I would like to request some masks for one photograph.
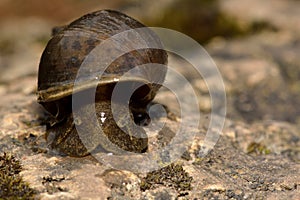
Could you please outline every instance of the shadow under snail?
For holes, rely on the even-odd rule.
[[[38,76],[38,89],[37,93],[38,101],[52,117],[47,126],[46,139],[51,148],[68,155],[80,157],[88,155],[90,152],[83,143],[78,133],[82,120],[91,122],[84,125],[80,131],[88,134],[88,140],[93,148],[112,153],[121,153],[100,138],[107,138],[120,149],[127,151],[139,153],[147,151],[148,141],[147,135],[142,127],[135,124],[140,116],[147,112],[147,105],[152,101],[164,80],[166,75],[166,69],[147,66],[137,72],[141,74],[132,74],[120,83],[122,75],[136,66],[147,64],[167,64],[167,53],[162,48],[161,41],[155,33],[136,20],[120,12],[109,10],[102,10],[86,14],[68,25],[55,30],[42,55],[40,62]],[[160,48],[147,48],[134,50],[124,54],[113,61],[107,68],[103,69],[105,59],[122,46],[130,46],[139,41],[132,40],[130,36],[123,38],[121,45],[111,45],[107,51],[100,52],[95,62],[83,71],[79,80],[77,76],[79,69],[87,57],[96,47],[107,39],[119,33],[137,28],[146,28],[147,37]],[[137,83],[141,85],[132,95],[128,105],[118,99],[114,102],[118,108],[114,113],[122,122],[117,123],[114,119],[111,109],[112,93],[117,82],[125,88],[131,88]],[[91,82],[100,75],[94,95],[90,97],[91,101],[84,101],[75,109],[80,114],[79,118],[74,115],[72,104],[72,95],[78,95],[84,97],[91,95]],[[95,108],[97,120],[89,119],[89,113]],[[95,125],[96,121],[100,123],[102,131],[99,131]],[[75,80],[80,87],[74,89]],[[150,83],[154,76],[157,83]],[[129,105],[130,114],[125,114]],[[122,93],[116,96],[122,99]],[[118,126],[122,123],[122,129]]]

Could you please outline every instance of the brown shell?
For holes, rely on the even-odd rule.
[[[105,10],[101,10],[85,15],[58,31],[48,43],[42,55],[39,67],[38,78],[38,89],[37,94],[39,102],[45,105],[46,103],[62,99],[72,94],[72,92],[77,92],[92,87],[95,80],[102,73],[105,61],[113,52],[118,51],[119,46],[110,46],[108,50],[103,52],[98,52],[94,61],[92,56],[89,62],[94,62],[87,67],[81,68],[81,72],[79,78],[77,76],[78,70],[87,59],[87,55],[105,40],[116,34],[129,30],[137,28],[144,28],[144,25],[130,17],[117,11]],[[167,55],[165,51],[161,49],[142,49],[129,52],[114,60],[104,72],[97,84],[102,85],[110,83],[117,82],[122,75],[124,73],[138,65],[152,63],[167,64]],[[138,74],[130,74],[129,80],[136,81],[147,82],[153,80],[154,75],[158,84],[163,82],[166,74],[165,68],[158,69],[157,67],[152,68],[151,66],[134,73]],[[147,37],[159,47],[163,47],[157,35],[149,29]],[[149,101],[153,99],[156,92],[160,87],[156,85],[150,85],[150,90]],[[122,41],[122,46],[129,46],[138,41],[132,41],[129,36]],[[73,89],[75,79],[80,87]]]

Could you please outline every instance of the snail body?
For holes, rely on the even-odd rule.
[[[78,71],[91,52],[110,37],[128,30],[139,28],[146,28],[149,39],[157,43],[158,47],[163,47],[156,34],[139,22],[128,16],[116,11],[102,10],[85,15],[66,26],[55,31],[53,37],[48,43],[42,55],[39,67],[38,78],[38,89],[37,93],[38,101],[51,116],[47,129],[46,138],[50,147],[71,156],[84,156],[89,154],[91,149],[85,147],[77,129],[81,129],[81,121],[91,121],[83,126],[84,131],[89,133],[90,147],[102,149],[107,152],[118,153],[116,149],[110,147],[104,139],[106,138],[120,149],[133,152],[144,152],[147,148],[147,135],[142,127],[137,126],[134,122],[135,115],[145,111],[147,106],[153,99],[165,77],[166,69],[148,66],[132,73],[123,81],[122,76],[136,66],[150,63],[167,64],[167,53],[161,49],[137,49],[124,54],[116,59],[105,69],[106,59],[119,49],[120,45],[112,45],[105,51],[99,52],[96,63],[80,70],[82,75],[78,78]],[[129,104],[125,106],[124,102],[115,102],[118,108],[115,114],[111,110],[111,98],[114,87],[117,83],[130,88],[137,84],[141,85],[131,96]],[[95,77],[99,77],[96,87],[96,93],[91,97],[92,101],[85,101],[76,109],[80,116],[75,116],[72,107],[72,94],[86,96],[93,87]],[[95,108],[97,120],[103,130],[98,130],[93,119],[84,119]],[[132,41],[129,37],[124,39],[122,45],[129,46],[138,41]],[[155,74],[156,84],[152,84],[153,75]],[[115,121],[113,115],[118,115],[119,121]],[[130,114],[124,114],[128,109],[129,105]],[[74,87],[75,80],[78,87]],[[122,123],[122,129],[118,126]],[[123,95],[119,94],[120,100]]]

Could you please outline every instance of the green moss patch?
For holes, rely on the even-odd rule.
[[[172,188],[181,193],[183,191],[191,190],[191,183],[193,179],[185,170],[184,172],[182,165],[176,164],[172,164],[159,170],[148,173],[146,177],[142,179],[140,189],[143,191],[155,188],[161,185]]]
[[[267,155],[271,153],[271,149],[270,151],[264,144],[260,143],[253,142],[249,144],[247,148],[247,152],[248,154],[263,155]]]
[[[22,168],[19,161],[13,156],[5,153],[4,152],[3,156],[0,156],[0,199],[4,198],[5,199],[33,199],[34,197],[35,191],[31,188],[29,187],[28,183],[27,183],[23,181],[21,176],[19,173],[21,172]]]

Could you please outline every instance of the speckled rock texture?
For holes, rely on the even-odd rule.
[[[220,2],[220,9],[234,17],[237,22],[246,25],[256,21],[266,21],[275,28],[240,37],[227,40],[221,37],[216,37],[206,44],[205,48],[216,63],[223,77],[226,89],[227,101],[227,117],[221,136],[212,150],[205,157],[198,155],[208,126],[207,121],[211,107],[210,96],[204,81],[198,78],[190,71],[182,70],[182,62],[174,57],[170,56],[170,63],[183,74],[198,91],[199,107],[203,114],[203,119],[191,146],[176,162],[152,172],[140,173],[114,169],[98,161],[91,156],[77,158],[59,155],[48,148],[45,139],[47,115],[36,100],[37,71],[40,56],[45,46],[44,40],[49,38],[51,27],[47,22],[38,19],[35,24],[30,20],[16,21],[11,25],[0,26],[0,68],[1,72],[0,77],[0,157],[5,152],[14,155],[22,167],[20,175],[33,191],[35,199],[236,199],[288,199],[295,200],[300,199],[300,63],[299,55],[300,45],[300,22],[299,1],[293,0],[240,1],[228,0]],[[157,95],[157,101],[163,103],[172,112],[176,113],[176,103],[165,100],[171,95],[167,90]],[[167,143],[173,136],[164,131],[156,141]],[[166,122],[171,130],[178,125],[171,116]],[[12,44],[13,48],[2,48],[4,44]],[[22,26],[22,34],[18,31],[17,26]],[[33,24],[41,28],[32,28]]]

